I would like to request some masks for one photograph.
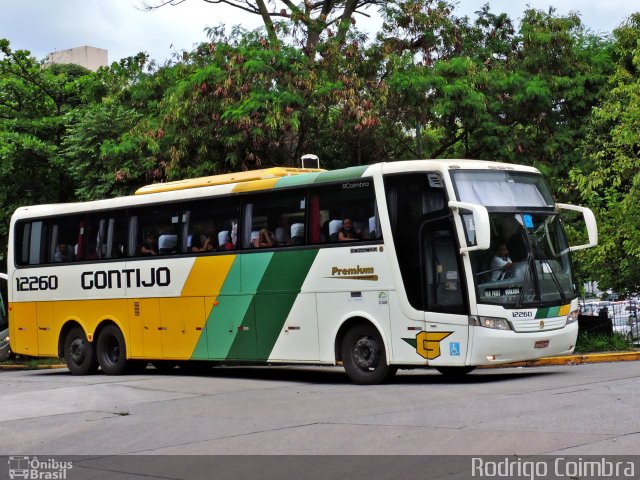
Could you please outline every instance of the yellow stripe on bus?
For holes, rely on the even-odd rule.
[[[570,304],[568,304],[560,307],[559,314],[559,316],[564,316],[569,314],[570,310]]]
[[[231,255],[222,255],[196,258],[181,293],[182,297],[198,296],[202,297],[207,296],[218,296],[221,288],[237,255],[233,254]]]
[[[233,193],[246,192],[268,190],[274,188],[279,179],[280,178],[271,178],[268,179],[252,181],[244,183],[240,183],[233,187]]]

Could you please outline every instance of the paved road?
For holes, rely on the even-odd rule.
[[[399,372],[392,384],[380,386],[357,386],[350,384],[340,368],[277,367],[263,368],[218,368],[205,375],[162,375],[150,368],[142,375],[111,377],[100,375],[73,378],[66,370],[0,372],[0,455],[182,454],[407,454],[527,455],[536,454],[571,455],[638,454],[640,442],[640,362],[623,362],[589,365],[477,370],[461,381],[451,381],[434,371]]]

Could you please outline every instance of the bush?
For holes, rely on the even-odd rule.
[[[578,335],[575,351],[577,353],[588,353],[614,351],[626,351],[633,350],[633,344],[624,336],[618,333],[611,335],[596,334],[585,332]]]

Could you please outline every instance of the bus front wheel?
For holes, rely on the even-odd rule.
[[[76,375],[84,375],[94,373],[98,370],[98,361],[94,344],[88,341],[83,329],[77,326],[70,329],[65,337],[63,351],[66,364],[71,374]]]
[[[114,325],[107,325],[100,333],[97,340],[97,356],[99,364],[103,372],[108,375],[117,375],[125,372],[127,366],[126,349],[124,338],[119,328]]]
[[[378,384],[387,380],[396,373],[397,367],[388,364],[386,360],[386,353],[383,341],[377,329],[370,325],[359,325],[350,329],[346,334],[343,341],[341,350],[343,365],[350,379],[357,384]]]

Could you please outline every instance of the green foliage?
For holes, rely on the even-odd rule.
[[[615,62],[615,68],[609,79],[609,86],[600,105],[593,111],[582,146],[584,161],[570,171],[570,179],[578,188],[581,198],[596,211],[599,224],[599,246],[580,257],[592,278],[598,281],[601,289],[611,288],[622,294],[639,291],[640,285],[640,174],[638,169],[640,149],[640,78],[640,14],[635,14],[614,32],[614,42],[610,49],[611,55]]]
[[[623,335],[616,333],[612,335],[595,334],[591,334],[587,332],[583,332],[578,337],[575,349],[575,353],[586,353],[607,352],[626,351],[633,350],[633,346],[629,340]]]
[[[3,261],[10,216],[18,206],[68,200],[72,197],[71,182],[66,169],[61,168],[60,145],[65,132],[64,115],[81,104],[80,84],[88,72],[85,68],[72,65],[58,65],[46,68],[34,60],[27,51],[13,51],[5,39],[0,44],[0,186],[0,249]]]
[[[640,209],[638,166],[640,127],[640,16],[633,16],[608,39],[586,32],[577,14],[557,15],[555,11],[525,10],[517,27],[506,14],[492,12],[487,4],[473,18],[453,16],[454,2],[445,0],[356,1],[290,4],[270,26],[265,17],[265,30],[252,32],[220,26],[209,29],[209,40],[160,67],[142,53],[93,72],[69,64],[45,67],[23,51],[12,51],[7,39],[0,42],[0,246],[4,252],[9,218],[15,207],[28,204],[92,199],[127,194],[146,183],[276,165],[295,165],[303,153],[316,153],[326,169],[406,158],[466,157],[534,165],[547,175],[560,201],[585,202],[597,212],[600,229],[600,247],[575,255],[580,279],[593,279],[620,292],[637,290],[640,285]],[[367,6],[381,9],[385,23],[371,43],[352,24],[355,9]],[[259,14],[261,2],[245,2]]]

